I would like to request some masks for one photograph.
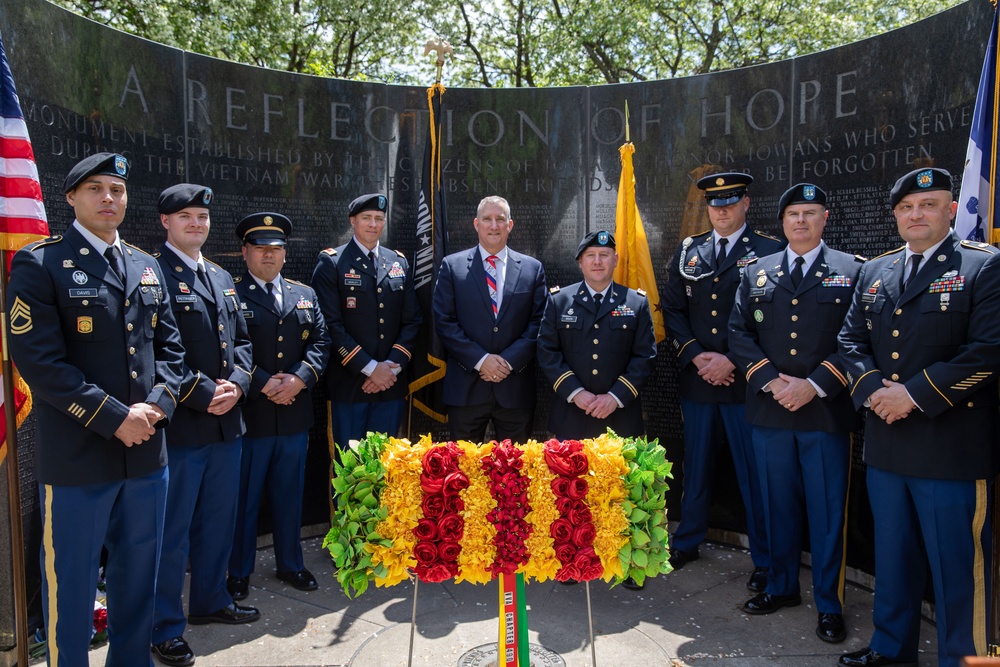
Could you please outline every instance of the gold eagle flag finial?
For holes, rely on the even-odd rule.
[[[424,56],[428,55],[432,51],[436,51],[436,64],[437,68],[436,83],[441,84],[442,68],[445,63],[444,54],[454,57],[453,47],[442,38],[438,37],[427,41],[424,47]]]

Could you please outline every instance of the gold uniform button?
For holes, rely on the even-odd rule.
[[[498,327],[494,327],[493,330],[494,334],[495,333],[499,331]]]
[[[282,325],[283,324],[283,320],[279,320],[278,323],[280,325]]]
[[[593,375],[597,375],[599,370],[595,369],[591,371]]]
[[[947,305],[942,304],[940,307],[940,310],[943,311],[947,311],[948,308]]]
[[[894,352],[891,354],[891,358],[895,360],[899,359],[899,355],[900,356],[898,352]]]
[[[711,311],[711,315],[714,317],[718,315],[718,312],[716,310],[712,310],[714,311]]]
[[[185,311],[190,311],[190,306],[185,306]]]
[[[792,304],[793,306],[798,304],[798,300],[797,298],[793,298],[791,302],[791,306]]]
[[[283,358],[283,353],[281,352],[280,351],[277,355],[278,359]]]
[[[277,342],[283,342],[283,336],[278,336],[277,340],[279,341]]]
[[[224,368],[228,366],[228,362],[224,360],[222,364]]]
[[[791,355],[793,356],[797,355],[797,350],[795,349],[791,349],[790,352]]]
[[[379,337],[380,339],[384,339],[384,334],[380,334]]]
[[[902,314],[902,309],[898,309],[895,311],[895,315],[897,315],[897,316]]]
[[[791,321],[796,322],[798,321],[798,316],[796,315],[792,315],[791,317]]]
[[[384,303],[380,303],[379,306],[380,309],[384,308]]]
[[[223,324],[219,324],[218,330],[221,332],[222,330],[223,332],[225,328]]]
[[[891,380],[894,381],[898,381],[899,379],[899,375],[894,373],[894,374],[891,375]]]
[[[797,334],[796,332],[792,332],[790,335],[790,336],[792,339],[796,339],[797,338]]]
[[[717,283],[719,282],[719,278],[717,277],[715,277],[713,281],[713,282]]]
[[[131,355],[135,355],[136,351],[137,350],[133,347],[130,347],[129,350],[129,354]]]
[[[592,357],[595,361],[596,360],[599,358],[599,355],[597,354],[593,354]]]
[[[967,407],[971,408],[974,407],[974,402],[970,401],[967,403]]]
[[[600,329],[599,324],[595,323],[594,325],[594,329]]]
[[[128,307],[130,306],[130,300],[128,299],[126,299],[124,303],[125,306]]]
[[[627,329],[627,325],[623,325],[622,327],[623,329]]]
[[[131,331],[135,328],[134,327],[132,323],[128,323],[127,326],[127,330],[129,331]]]
[[[712,299],[715,300],[718,298],[718,295],[713,293],[711,296]]]
[[[593,338],[593,344],[597,345],[598,343],[599,345],[599,340],[595,338],[594,340]]]
[[[380,324],[384,324],[384,319],[380,318],[379,322]]]
[[[228,346],[226,342],[222,342],[221,347],[223,349],[227,349]]]
[[[893,337],[897,337],[900,335],[898,330],[894,330],[892,331],[892,335]]]
[[[838,304],[841,303],[841,299],[840,298],[836,298],[834,302]]]
[[[136,379],[138,375],[138,374],[136,371],[132,371],[131,373],[131,377],[134,379]]]
[[[712,328],[711,331],[712,334],[717,334],[718,332],[717,328]]]
[[[377,290],[378,293],[382,293],[382,289],[380,286]]]

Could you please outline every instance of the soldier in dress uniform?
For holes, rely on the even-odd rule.
[[[656,356],[656,346],[648,302],[644,294],[613,282],[613,273],[618,260],[614,236],[606,231],[593,231],[586,235],[578,247],[577,260],[585,279],[564,289],[551,287],[539,332],[536,354],[540,368],[556,394],[549,415],[548,429],[560,440],[596,437],[610,428],[623,437],[641,436],[645,433],[639,394],[652,369]]]
[[[987,244],[962,240],[949,228],[957,210],[950,173],[942,169],[928,168],[911,171],[896,182],[889,196],[899,233],[907,245],[868,261],[862,268],[849,313],[839,336],[840,355],[847,370],[854,406],[865,409],[865,462],[867,466],[867,486],[874,519],[875,573],[874,634],[867,648],[842,655],[839,664],[853,667],[917,662],[922,595],[928,566],[932,576],[938,637],[938,665],[957,667],[966,655],[986,655],[986,596],[990,588],[990,504],[993,480],[998,471],[997,426],[1000,331],[1000,253]]]
[[[64,234],[31,244],[14,255],[7,294],[10,353],[32,391],[37,422],[34,469],[39,486],[42,526],[42,602],[50,665],[86,665],[93,627],[93,608],[102,544],[107,547],[109,648],[105,664],[126,667],[151,664],[149,646],[153,622],[153,598],[167,484],[167,460],[163,427],[174,413],[179,392],[183,347],[165,297],[163,274],[153,257],[121,240],[117,230],[126,213],[129,164],[121,154],[95,153],[76,164],[65,178],[64,191],[76,218]]]
[[[165,189],[158,199],[158,210],[168,238],[157,256],[185,348],[184,368],[177,410],[167,430],[170,474],[162,552],[157,586],[152,648],[161,662],[168,665],[193,665],[195,655],[183,637],[186,624],[251,622],[260,618],[257,609],[236,605],[225,586],[239,493],[241,441],[245,429],[242,413],[237,406],[249,390],[253,360],[251,346],[231,275],[221,267],[205,259],[200,251],[209,234],[212,190],[204,186],[184,183]],[[184,613],[182,595],[187,567],[191,573],[187,620]]]
[[[300,539],[304,479],[309,430],[314,420],[310,390],[316,385],[327,364],[330,342],[315,292],[308,286],[281,276],[286,257],[286,244],[293,223],[282,214],[262,212],[245,217],[236,225],[236,236],[240,239],[247,272],[236,280],[236,289],[253,347],[252,379],[242,408],[247,427],[242,443],[239,503],[227,585],[235,601],[248,597],[250,576],[253,572],[257,543],[257,525],[261,498],[266,482],[272,520],[277,577],[299,590],[310,591],[319,587],[314,576],[305,568]]]
[[[348,214],[354,236],[347,244],[321,251],[311,279],[331,337],[333,361],[325,372],[332,440],[329,444],[331,461],[336,457],[335,444],[346,449],[349,441],[363,438],[370,431],[398,435],[408,388],[405,372],[411,358],[421,319],[410,267],[404,254],[382,246],[379,241],[387,220],[387,199],[381,193],[361,195],[350,203]]]
[[[846,315],[863,259],[831,249],[821,239],[828,215],[825,192],[815,184],[799,183],[787,190],[779,199],[778,212],[789,245],[785,250],[750,263],[744,273],[730,322],[730,353],[747,382],[747,419],[751,425],[753,445],[761,479],[771,566],[766,590],[749,599],[742,608],[747,614],[770,614],[782,607],[800,605],[799,576],[804,518],[808,518],[814,596],[818,613],[817,636],[825,642],[842,642],[846,636],[843,611],[845,555],[844,530],[851,450],[850,433],[856,428],[856,414],[848,392],[846,375],[837,353],[837,335]]]
[[[746,173],[718,173],[700,179],[696,185],[705,192],[712,231],[684,239],[668,266],[668,280],[665,298],[665,322],[680,366],[680,390],[684,429],[683,489],[680,522],[673,536],[670,562],[676,570],[699,557],[698,547],[707,534],[711,476],[716,452],[716,426],[721,422],[730,445],[740,492],[745,506],[749,547],[755,568],[746,587],[757,594],[765,589],[769,563],[759,479],[748,424],[745,418],[746,382],[729,352],[728,321],[742,274],[752,260],[777,252],[785,245],[779,240],[748,228],[745,220],[750,201],[746,190],[754,179]]]

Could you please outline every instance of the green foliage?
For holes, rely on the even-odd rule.
[[[665,496],[668,489],[667,479],[672,479],[672,463],[666,460],[666,452],[657,439],[649,440],[644,437],[626,439],[621,449],[630,471],[625,476],[625,487],[630,490],[629,496],[623,503],[623,510],[628,514],[631,527],[630,539],[618,553],[625,577],[632,577],[639,585],[643,583],[646,577],[668,573],[672,570],[668,560],[666,501]]]
[[[426,85],[433,81],[435,68],[431,56],[423,56],[423,45],[430,37],[443,36],[456,50],[444,76],[446,85],[472,87],[524,87],[631,82],[703,73],[773,61],[849,43],[908,24],[958,3],[954,0],[815,0],[809,4],[784,0],[620,0],[606,4],[584,0],[493,0],[484,4],[454,0],[390,0],[378,3],[344,0],[54,0],[89,18],[146,38],[204,54],[275,69],[360,80]]]
[[[359,442],[357,450],[347,449],[340,450],[340,461],[334,461],[334,478],[332,483],[335,494],[336,509],[331,520],[331,528],[321,545],[330,552],[337,570],[337,578],[349,598],[366,592],[370,577],[384,576],[383,567],[376,568],[372,565],[371,552],[364,547],[368,544],[379,543],[383,538],[376,531],[377,524],[387,517],[387,509],[379,505],[379,498],[384,484],[385,470],[380,461],[380,457],[388,438],[385,434],[369,433],[365,439]]]

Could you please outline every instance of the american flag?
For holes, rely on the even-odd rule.
[[[48,236],[49,232],[39,179],[33,151],[15,87],[13,77],[0,34],[0,250],[8,251],[2,270],[8,271],[13,252],[34,241]],[[15,410],[18,426],[30,411],[31,399],[27,386],[15,371],[13,380]],[[3,444],[1,453],[6,457],[6,414],[0,409],[0,440]],[[0,401],[5,399],[0,392]]]

